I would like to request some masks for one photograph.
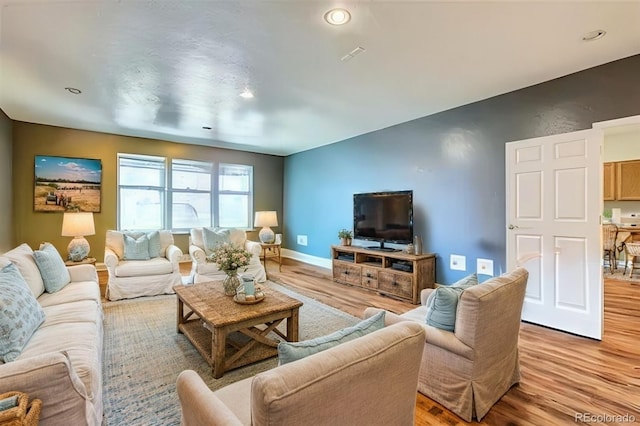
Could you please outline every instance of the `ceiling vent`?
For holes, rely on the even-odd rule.
[[[356,56],[365,51],[366,50],[362,47],[357,47],[345,55],[341,58],[341,61],[346,62],[352,59]]]

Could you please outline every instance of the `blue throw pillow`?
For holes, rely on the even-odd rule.
[[[478,278],[477,273],[473,273],[463,278],[451,285],[449,286],[452,287],[467,287],[478,284]]]
[[[154,231],[148,234],[147,233],[148,243],[148,249],[149,257],[152,258],[161,257],[161,244],[159,231]]]
[[[141,236],[132,236],[124,233],[124,260],[147,260],[150,258],[149,251],[149,240],[146,234],[143,233]]]
[[[207,256],[210,256],[218,245],[230,243],[230,229],[225,229],[217,228],[213,229],[204,227],[203,230],[203,239],[205,252]]]
[[[41,307],[34,297],[24,279],[15,265],[11,263],[0,270],[0,360],[7,362],[15,361],[31,338],[33,334],[44,321],[45,315]]]
[[[456,314],[459,297],[466,287],[458,286],[443,286],[434,290],[427,300],[427,307],[426,324],[438,328],[449,331],[454,331],[455,328]]]
[[[278,348],[279,364],[281,365],[301,359],[305,357],[325,350],[340,344],[357,338],[383,328],[384,326],[385,311],[381,311],[373,316],[360,322],[356,325],[339,330],[331,334],[302,342],[282,342],[278,344]]]
[[[47,242],[41,244],[40,249],[33,252],[33,255],[43,280],[46,292],[53,293],[58,291],[68,284],[71,280],[69,272],[62,258],[55,247],[51,244]]]

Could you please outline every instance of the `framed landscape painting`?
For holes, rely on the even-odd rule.
[[[101,212],[101,176],[102,168],[100,159],[90,159],[35,155],[34,200],[34,212],[62,212],[66,211]]]

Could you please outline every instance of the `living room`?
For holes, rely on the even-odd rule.
[[[640,114],[640,86],[636,83],[640,70],[640,55],[636,54],[536,84],[340,140],[334,143],[285,155],[253,152],[245,147],[239,150],[222,147],[180,143],[151,137],[146,138],[62,127],[13,119],[0,113],[0,175],[5,184],[0,189],[6,207],[0,211],[0,252],[5,252],[23,242],[36,249],[41,242],[49,241],[64,255],[70,238],[61,236],[62,215],[37,212],[33,209],[34,157],[40,155],[101,159],[102,166],[102,210],[94,215],[96,235],[88,236],[92,256],[103,262],[106,230],[117,228],[118,184],[117,154],[126,153],[249,165],[253,167],[253,206],[255,211],[276,210],[280,225],[274,229],[283,235],[284,254],[287,258],[330,269],[330,245],[338,243],[337,230],[352,227],[354,193],[410,189],[414,191],[414,230],[423,239],[424,251],[436,252],[436,283],[451,284],[475,270],[475,258],[492,259],[496,276],[507,270],[505,206],[505,144],[512,141],[588,129],[595,123]],[[466,255],[469,267],[464,271],[451,270],[449,263],[451,254]],[[174,234],[176,245],[188,254],[188,234],[183,232]],[[303,268],[298,262],[283,266],[286,275],[288,268]],[[252,229],[248,237],[257,241],[257,231]],[[299,244],[297,236],[306,236],[306,244]],[[521,60],[515,53],[512,61]]]

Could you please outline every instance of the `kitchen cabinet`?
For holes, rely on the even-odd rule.
[[[616,199],[616,187],[615,172],[616,170],[615,163],[611,162],[607,162],[609,163],[604,163],[603,168],[604,183],[603,188],[603,197],[604,201],[611,201]]]
[[[620,201],[636,201],[640,200],[640,160],[634,160],[630,161],[615,162],[615,185],[616,199]]]

